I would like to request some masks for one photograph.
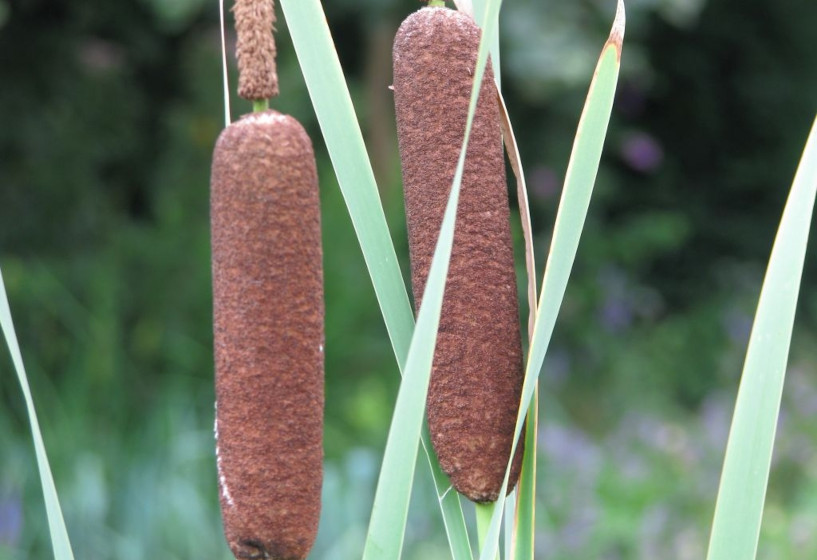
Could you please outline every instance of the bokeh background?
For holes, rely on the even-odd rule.
[[[0,260],[50,459],[77,559],[229,558],[221,532],[212,437],[213,404],[208,202],[209,164],[215,138],[223,125],[218,6],[216,0],[0,0]],[[630,0],[621,79],[596,191],[566,299],[541,378],[540,466],[537,519],[537,558],[698,559],[704,556],[728,427],[757,296],[783,204],[817,105],[816,3],[800,0]],[[321,181],[326,283],[326,473],[323,517],[313,558],[348,559],[360,552],[399,376],[367,275],[279,9],[278,37],[281,96],[273,106],[298,117],[314,139]],[[611,28],[613,0],[506,0],[501,21],[503,86],[528,177],[538,260],[543,262],[575,128],[598,53]],[[817,347],[817,259],[811,250],[806,265],[759,553],[760,558],[817,558]],[[391,40],[401,19],[418,6],[415,0],[324,0],[325,9],[361,122],[402,266],[408,266],[390,83]],[[0,360],[0,559],[48,558],[50,546],[23,398],[5,349]],[[424,463],[419,465],[405,558],[447,558],[447,549]],[[234,98],[233,116],[249,111],[248,103]]]

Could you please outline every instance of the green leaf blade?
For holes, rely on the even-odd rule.
[[[435,346],[445,283],[450,259],[459,190],[459,185],[455,185],[449,199],[438,242],[432,262],[415,332],[410,347],[405,371],[398,394],[380,473],[363,556],[363,560],[383,560],[400,558],[408,513],[409,500],[414,477],[417,449],[422,429],[426,398]]]
[[[282,0],[281,4],[322,132],[367,265],[401,373],[405,374],[414,325],[414,318],[391,240],[371,167],[351,100],[320,2],[316,0]],[[428,431],[423,429],[421,439],[435,484],[443,518],[454,560],[473,560],[459,495],[455,492],[448,492],[450,485],[433,452]]]
[[[22,390],[27,408],[41,484],[43,491],[50,534],[55,560],[73,560],[73,554],[54,482],[41,433],[18,342],[11,315],[10,308],[1,271],[0,272],[0,323]]]
[[[544,276],[528,359],[511,455],[515,453],[519,437],[537,385],[539,375],[566,289],[589,205],[610,117],[619,73],[621,51],[625,25],[624,3],[619,0],[615,19],[610,36],[600,56],[580,120],[569,163]],[[497,549],[503,508],[498,501],[479,560],[491,560]],[[510,468],[506,472],[501,494],[507,491]]]
[[[281,4],[296,52],[330,157],[362,250],[389,335],[401,369],[405,363],[414,323],[408,296],[380,201],[374,176],[351,99],[325,17],[319,0],[282,0]]]
[[[428,462],[439,501],[446,533],[449,542],[453,560],[473,560],[473,555],[463,513],[460,494],[452,489],[448,476],[442,471],[433,449],[427,424],[424,422],[421,440]]]
[[[817,119],[815,119],[785,207],[762,288],[743,371],[725,457],[708,550],[708,560],[753,559],[756,554],[777,423],[799,290],[817,187]]]
[[[525,437],[525,451],[517,489],[516,520],[513,530],[511,553],[512,560],[529,560],[534,558],[535,524],[535,511],[536,465],[538,410],[537,392],[535,392],[528,412]]]

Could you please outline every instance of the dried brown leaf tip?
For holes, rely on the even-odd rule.
[[[510,454],[523,379],[517,291],[499,110],[492,72],[489,64],[482,83],[466,157],[451,256],[428,395],[427,414],[432,442],[442,467],[457,490],[478,503],[497,500]],[[479,29],[470,17],[450,9],[428,7],[409,16],[400,27],[394,42],[394,90],[415,303],[419,309],[464,135],[480,35]],[[521,463],[521,443],[513,460],[509,488],[515,486]]]
[[[233,10],[237,35],[236,53],[239,70],[239,83],[238,92],[241,97],[248,100],[261,100],[278,96],[278,85],[276,65],[276,48],[273,35],[273,28],[275,21],[274,4],[273,0],[236,0]]]
[[[222,516],[226,538],[236,559],[304,560],[316,537],[320,511],[324,393],[324,316],[322,259],[318,183],[312,145],[304,129],[294,118],[272,111],[249,114],[222,131],[214,150],[211,179],[211,228],[216,386],[216,451]]]
[[[623,0],[618,0],[614,22],[610,34],[607,44],[611,44],[616,48],[617,56],[620,61],[622,47],[626,23],[626,14]]]

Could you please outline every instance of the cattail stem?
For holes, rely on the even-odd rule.
[[[430,0],[428,4],[429,7],[445,7],[445,0]]]
[[[262,99],[260,100],[253,100],[253,112],[263,112],[269,109],[269,99]]]
[[[237,38],[236,54],[239,68],[239,82],[238,93],[242,98],[253,101],[267,100],[278,95],[278,86],[276,64],[276,48],[273,36],[273,26],[275,21],[274,0],[236,0],[233,8]]]

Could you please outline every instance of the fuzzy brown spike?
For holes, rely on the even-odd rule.
[[[272,110],[248,115],[223,130],[214,150],[211,180],[211,211],[216,379],[216,446],[222,515],[226,538],[235,557],[281,560],[304,560],[313,543],[318,527],[322,476],[323,384],[324,356],[322,257],[317,175],[311,142],[298,121]]]
[[[274,0],[236,0],[233,10],[237,37],[236,54],[239,70],[239,81],[238,92],[241,97],[248,100],[262,100],[275,97],[279,94],[276,64],[276,48],[273,35],[273,28],[275,21]]]
[[[427,412],[432,441],[442,467],[457,490],[478,503],[497,500],[511,448],[523,377],[517,291],[510,231],[509,210],[497,97],[489,62],[481,88],[465,164],[451,256],[428,395]],[[480,35],[479,29],[469,17],[447,8],[424,8],[409,16],[401,26],[394,41],[394,92],[404,184],[414,295],[419,308],[463,139]],[[516,484],[521,463],[521,443],[513,462],[509,489]]]

